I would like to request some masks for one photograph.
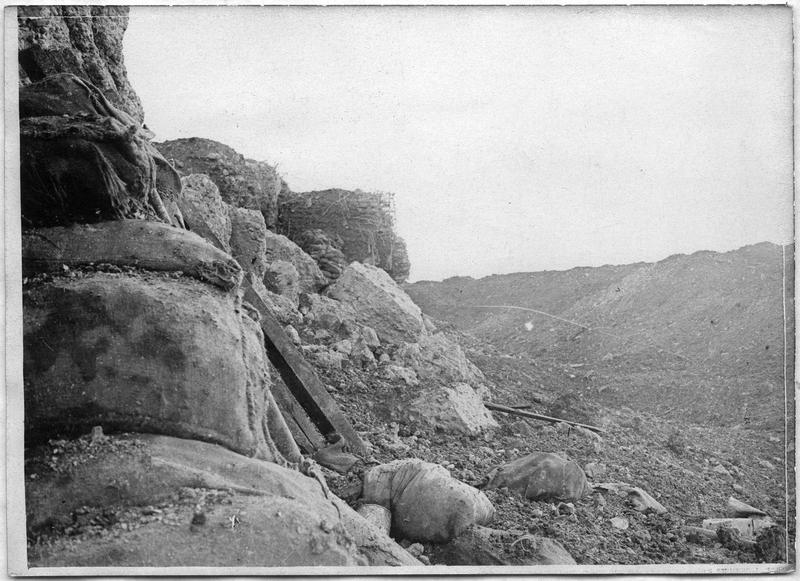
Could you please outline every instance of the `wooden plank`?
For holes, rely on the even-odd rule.
[[[598,427],[580,423],[560,418],[551,417],[534,413],[497,404],[487,402],[483,405],[488,409],[501,412],[528,418],[536,419],[552,423],[565,423],[569,425],[581,427],[599,433],[606,433],[603,429]]]
[[[291,393],[280,377],[275,377],[271,391],[296,442],[305,453],[312,454],[328,445],[304,410]]]
[[[261,326],[265,336],[265,342],[269,359],[279,372],[288,389],[324,437],[337,432],[348,444],[351,452],[363,456],[366,452],[365,446],[351,424],[343,414],[340,407],[330,395],[310,364],[305,359],[288,337],[279,322],[274,318],[264,302],[247,280],[244,285],[245,291],[244,298],[261,313]]]

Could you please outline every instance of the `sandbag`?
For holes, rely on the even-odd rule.
[[[149,141],[140,124],[127,114],[115,108],[95,86],[72,74],[64,73],[49,77],[20,89],[21,214],[24,227],[41,227],[129,218],[143,218],[161,221],[183,227],[183,219],[175,200],[181,189],[180,177]]]
[[[375,467],[365,474],[362,500],[366,503],[382,505],[391,510],[394,534],[414,541],[447,542],[474,524],[487,524],[493,519],[495,510],[488,498],[480,491],[450,476],[449,471],[439,465],[415,459],[405,459]]]
[[[26,511],[29,534],[56,534],[51,542],[29,548],[30,566],[317,566],[367,565],[376,566],[421,565],[385,534],[361,518],[342,500],[325,492],[317,480],[280,465],[245,457],[215,445],[192,440],[145,434],[136,434],[89,443],[87,438],[64,442],[54,462],[48,448],[31,450],[29,466],[36,466],[36,478],[26,478]],[[111,534],[89,536],[79,543],[57,533],[60,528],[75,524],[75,514],[119,513],[122,507],[136,526],[121,528],[119,523],[111,525]],[[197,503],[202,503],[203,523],[192,524]],[[207,493],[225,498],[225,502],[202,502]],[[163,519],[153,516],[155,506],[165,507]]]
[[[108,430],[159,433],[217,443],[241,454],[277,461],[300,456],[272,395],[262,333],[258,323],[245,313],[237,296],[187,278],[173,279],[158,275],[122,275],[110,273],[93,273],[74,278],[60,277],[27,285],[23,293],[23,357],[26,444],[76,432],[85,433],[98,424]]]
[[[504,487],[521,492],[526,498],[534,500],[544,499],[577,500],[590,493],[591,488],[582,469],[576,462],[566,460],[554,454],[535,452],[501,466],[490,473],[487,488],[499,488]]]
[[[121,266],[130,266],[157,271],[179,271],[189,276],[227,290],[237,288],[242,281],[243,271],[239,265],[231,256],[216,248],[196,234],[160,223],[140,220],[120,220],[88,225],[74,225],[70,227],[55,227],[23,231],[22,244],[23,276],[30,276],[42,272],[59,272],[64,266],[73,267],[104,263]]]

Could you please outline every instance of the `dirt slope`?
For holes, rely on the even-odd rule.
[[[549,361],[578,387],[599,391],[609,403],[624,401],[660,414],[674,409],[689,411],[695,420],[731,424],[755,422],[776,427],[783,424],[784,374],[783,282],[785,253],[779,245],[763,243],[725,253],[699,252],[689,255],[675,255],[657,263],[490,276],[479,280],[461,276],[438,283],[426,281],[406,286],[406,290],[427,314],[454,322],[457,327],[509,353],[529,356],[540,362]],[[511,306],[534,310],[492,308],[484,306]],[[786,248],[790,267],[793,248]],[[789,285],[787,298],[794,292]]]

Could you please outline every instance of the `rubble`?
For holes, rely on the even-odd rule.
[[[230,241],[232,232],[232,227],[227,204],[223,201],[215,184],[205,174],[192,174],[181,178],[182,189],[177,201],[187,228],[206,239],[225,252],[231,253]]]
[[[385,272],[376,267],[355,262],[349,265],[335,283],[325,291],[328,296],[352,307],[356,313],[356,321],[374,329],[382,342],[397,344],[404,341],[414,342],[420,337],[424,328],[421,311]]]
[[[413,369],[422,381],[433,380],[444,383],[461,382],[476,386],[484,382],[484,376],[477,367],[469,361],[460,346],[451,340],[443,332],[432,335],[421,335],[417,342],[405,343],[400,344],[392,359],[398,364]]]
[[[272,229],[276,228],[278,195],[281,185],[281,179],[274,167],[264,162],[248,159],[227,145],[208,139],[193,137],[192,138],[178,139],[154,144],[165,158],[169,160],[181,175],[205,174],[215,183],[223,200],[232,206],[258,211],[262,215],[265,225]]]
[[[271,231],[266,231],[266,248],[265,261],[269,264],[277,261],[290,262],[295,268],[299,278],[299,288],[301,292],[310,293],[318,292],[328,282],[313,258],[296,244],[285,236]]]
[[[478,434],[488,429],[493,429],[499,427],[497,423],[485,407],[482,399],[471,386],[465,383],[457,383],[449,387],[437,387],[423,390],[418,397],[411,401],[404,415],[409,421],[431,429],[451,433]]]

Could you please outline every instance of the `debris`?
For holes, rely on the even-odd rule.
[[[761,531],[775,525],[774,521],[767,517],[765,518],[714,518],[702,520],[702,527],[707,529],[714,530],[718,529],[723,526],[737,529],[741,534],[743,539],[750,540],[754,540],[757,534]]]
[[[610,521],[612,526],[617,529],[622,530],[627,530],[629,527],[629,522],[627,518],[621,517],[614,517],[610,519]]]
[[[712,470],[713,472],[726,476],[730,477],[731,473],[721,464],[717,464]]]
[[[628,499],[631,503],[634,509],[641,512],[645,512],[652,511],[658,514],[663,514],[667,512],[667,509],[646,492],[640,488],[636,487],[631,487],[628,491]]]
[[[562,515],[571,515],[575,514],[575,505],[571,502],[568,503],[560,502],[556,507],[557,514]]]
[[[730,517],[741,517],[764,516],[768,515],[763,511],[738,500],[731,496],[728,500],[726,508],[726,514]]]
[[[784,528],[777,526],[771,526],[760,531],[757,536],[755,542],[755,552],[758,559],[763,562],[770,563],[779,563],[787,561],[787,545],[786,532]]]
[[[91,438],[91,442],[93,443],[104,442],[108,437],[104,435],[102,426],[94,426],[92,429]]]

